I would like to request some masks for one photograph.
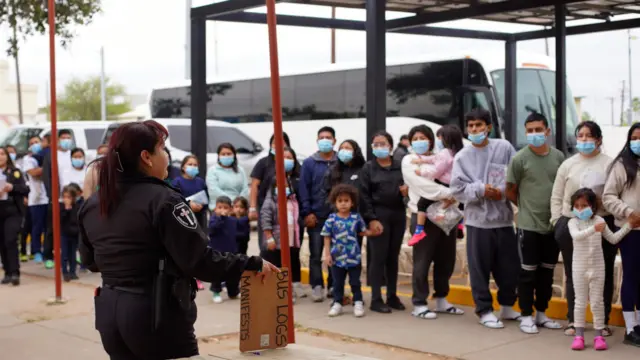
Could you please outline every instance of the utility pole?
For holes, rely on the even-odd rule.
[[[628,33],[628,67],[629,95],[629,109],[628,122],[630,126],[633,122],[633,104],[632,81],[632,51],[631,44],[635,37],[631,35],[631,31],[629,28]]]
[[[335,64],[336,62],[336,32],[335,28],[331,28],[331,64]],[[336,7],[334,6],[330,9],[332,9],[332,17],[330,18],[335,19],[336,17]]]
[[[614,105],[615,97],[607,97],[608,100],[610,100],[611,118],[611,125],[614,125]]]
[[[621,112],[620,125],[623,126],[624,124],[624,113],[625,97],[626,83],[624,79],[622,82],[621,101]]]
[[[546,56],[548,56],[550,55],[549,48],[549,40],[546,36],[544,40],[545,42],[545,50]],[[544,29],[547,30],[547,26],[544,26]]]
[[[185,46],[184,44],[185,52],[185,79],[190,81],[191,77],[191,16],[190,14],[192,6],[192,0],[186,0],[185,3]]]
[[[104,47],[101,47],[100,51],[101,67],[101,120],[106,122],[107,118],[106,94],[106,85],[105,68],[104,51]]]

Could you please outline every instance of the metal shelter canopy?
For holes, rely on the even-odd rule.
[[[385,33],[389,32],[505,41],[505,105],[503,115],[505,137],[513,143],[516,138],[515,114],[516,105],[516,43],[520,41],[551,37],[556,37],[556,112],[555,144],[558,149],[567,152],[566,130],[566,35],[573,35],[640,27],[640,18],[613,21],[620,15],[640,15],[640,1],[636,0],[391,0],[311,0],[288,1],[282,0],[276,2],[366,9],[366,21],[360,21],[302,16],[278,15],[277,20],[279,25],[357,30],[367,31],[366,50],[367,68],[366,99],[367,137],[371,137],[375,131],[386,127],[386,92]],[[266,14],[244,11],[264,6],[266,0],[228,0],[194,8],[191,12],[192,28],[191,40],[192,102],[192,141],[194,153],[202,158],[206,155],[206,126],[205,121],[207,113],[206,72],[206,50],[205,25],[207,20],[267,24]],[[476,19],[507,23],[545,26],[552,28],[532,31],[512,33],[455,29],[428,25],[463,19]],[[406,17],[386,21],[385,11],[396,11],[414,13]],[[586,19],[600,20],[595,24],[567,26],[567,22]]]

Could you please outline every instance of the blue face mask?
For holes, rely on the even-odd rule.
[[[353,151],[344,149],[340,149],[338,153],[338,157],[341,162],[346,164],[350,162],[353,158]]]
[[[575,216],[579,219],[582,220],[586,220],[590,219],[593,215],[593,212],[591,208],[589,207],[587,207],[580,211],[574,208],[572,211]]]
[[[60,147],[64,150],[69,150],[71,149],[73,144],[71,139],[62,139],[58,142],[60,143]]]
[[[428,152],[429,150],[430,144],[429,140],[416,140],[418,141],[413,141],[411,144],[412,148],[417,154],[422,155]]]
[[[527,134],[527,138],[528,144],[534,147],[540,147],[546,144],[546,137],[544,133],[529,133],[531,134]]]
[[[33,154],[38,154],[42,149],[41,144],[39,143],[33,143],[35,144],[31,145],[30,150]]]
[[[389,157],[390,152],[389,148],[374,148],[373,151],[374,156],[377,158],[385,158]]]
[[[17,157],[17,154],[13,153],[9,153],[9,156],[12,161],[15,161]]]
[[[473,144],[478,145],[482,144],[485,140],[487,136],[483,131],[482,133],[472,134],[468,134],[468,138]]]
[[[333,149],[333,141],[329,139],[319,139],[317,143],[318,144],[318,148],[320,152],[325,153],[331,152]]]
[[[276,153],[274,148],[273,148],[270,149],[270,154],[274,155],[275,157]]]
[[[287,187],[286,190],[286,196],[289,197],[291,193],[291,191],[289,187]],[[274,188],[274,194],[277,198],[278,192],[277,188]]]
[[[186,166],[185,168],[185,172],[188,176],[192,177],[196,177],[199,173],[199,168],[196,166]]]
[[[295,164],[293,159],[284,159],[284,166],[285,172],[289,172],[293,170]]]
[[[596,148],[595,142],[593,141],[577,141],[576,148],[579,152],[585,155],[588,155],[594,152]]]
[[[444,144],[442,140],[440,139],[436,139],[435,144],[437,150],[439,151],[444,149]]]
[[[83,167],[85,162],[83,158],[82,159],[78,158],[72,158],[71,161],[72,166],[76,168],[81,168]]]
[[[637,156],[640,156],[640,140],[632,140],[634,141],[630,141],[630,148],[633,153]]]
[[[219,156],[219,161],[222,166],[228,167],[232,165],[233,165],[234,161],[235,161],[233,156]]]

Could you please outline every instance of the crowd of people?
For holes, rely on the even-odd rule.
[[[395,146],[391,135],[380,130],[370,139],[374,157],[367,162],[360,144],[350,139],[337,144],[335,129],[325,126],[316,131],[318,151],[300,163],[286,133],[284,137],[285,194],[278,194],[275,178],[275,146],[272,135],[269,154],[256,163],[249,180],[239,164],[235,147],[227,142],[217,148],[217,164],[199,175],[199,159],[191,154],[183,159],[179,169],[170,168],[168,182],[186,198],[198,221],[208,228],[210,247],[219,251],[247,254],[252,221],[256,221],[260,256],[278,267],[282,266],[280,254],[281,236],[285,231],[289,240],[294,299],[310,296],[315,303],[332,298],[328,316],[339,316],[350,302],[356,318],[366,315],[362,292],[363,246],[366,246],[366,281],[371,290],[370,311],[387,314],[407,308],[397,294],[399,257],[407,230],[413,257],[411,315],[421,319],[436,319],[439,314],[461,315],[464,311],[446,300],[456,262],[457,242],[465,238],[471,290],[480,324],[491,329],[504,328],[503,321],[518,321],[521,332],[534,335],[542,329],[562,329],[561,324],[545,316],[553,291],[554,270],[561,256],[565,274],[569,324],[563,333],[573,337],[572,350],[585,349],[585,315],[587,303],[592,307],[595,334],[592,347],[597,350],[607,350],[605,338],[613,332],[608,325],[614,289],[614,262],[620,249],[623,273],[621,295],[625,329],[624,343],[640,346],[640,124],[631,125],[623,150],[614,159],[601,152],[602,129],[592,121],[581,122],[575,129],[578,153],[566,159],[563,153],[549,145],[550,126],[542,114],[532,113],[524,120],[528,145],[518,152],[507,140],[488,138],[492,131],[491,115],[478,108],[465,115],[466,134],[471,145],[463,146],[464,132],[455,125],[444,125],[435,133],[426,125],[414,126]],[[19,261],[35,260],[52,269],[51,180],[49,138],[32,137],[20,169],[15,164],[15,148],[0,148],[0,246],[5,276],[1,283],[19,285]],[[87,166],[83,149],[73,149],[70,132],[59,132],[59,160],[63,275],[66,281],[77,279],[78,209],[94,189],[84,183]],[[214,303],[222,303],[224,287],[229,299],[239,296],[239,277],[210,284]],[[300,248],[304,240],[309,242],[309,295],[301,283]],[[496,315],[490,290],[491,276],[496,281],[500,310]],[[279,214],[278,197],[286,197],[287,214]],[[457,214],[455,226],[446,228],[440,222]],[[280,228],[279,217],[287,217],[287,228]],[[429,271],[433,265],[433,292],[430,288]],[[347,276],[352,296],[344,295]],[[322,273],[325,267],[330,271],[326,284]],[[103,156],[108,148],[100,146],[97,156]],[[407,207],[412,215],[407,229]],[[32,238],[29,249],[26,244],[27,234]],[[512,309],[517,301],[521,312]]]

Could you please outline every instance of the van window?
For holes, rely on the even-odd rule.
[[[253,151],[254,143],[247,135],[235,128],[231,127],[208,126],[207,131],[207,153],[215,153],[219,145],[223,143],[231,143],[239,153],[249,153]],[[167,128],[169,132],[169,140],[172,146],[183,151],[191,152],[191,130],[190,126],[184,125],[169,125]]]
[[[102,142],[102,140],[105,130],[101,128],[88,128],[84,130],[88,150],[95,150]]]
[[[0,140],[0,146],[4,146],[11,145],[15,147],[18,154],[22,155],[27,153],[28,147],[28,141],[31,137],[35,136],[39,136],[42,132],[42,128],[15,128],[8,131]]]

